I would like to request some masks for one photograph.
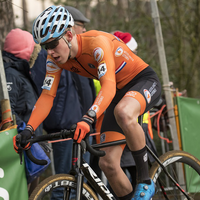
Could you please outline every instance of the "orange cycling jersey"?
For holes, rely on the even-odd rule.
[[[76,35],[78,44],[78,52],[75,58],[68,59],[66,63],[62,64],[58,63],[48,54],[46,65],[46,75],[43,86],[43,91],[35,106],[30,119],[28,123],[35,129],[46,117],[50,111],[53,104],[53,100],[56,95],[57,88],[59,83],[61,73],[63,69],[71,71],[86,77],[100,80],[101,85],[101,89],[96,98],[96,99],[91,108],[97,112],[97,118],[104,112],[111,102],[116,92],[116,89],[121,89],[129,82],[138,74],[148,66],[143,60],[136,55],[127,47],[125,43],[115,36],[111,34],[105,32],[92,30],[79,35]]]

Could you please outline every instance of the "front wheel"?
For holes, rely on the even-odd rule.
[[[170,175],[173,177],[186,192],[190,198],[192,200],[199,200],[200,198],[200,161],[192,155],[186,152],[177,150],[173,150],[175,151],[170,151],[166,153],[159,158],[161,162]],[[177,188],[170,179],[166,176],[161,167],[156,161],[151,168],[150,171],[150,176],[153,181],[154,181],[156,188],[156,193],[152,200],[155,200],[169,199],[172,200],[185,200],[187,199]],[[180,178],[178,178],[178,173],[183,170],[183,179],[182,177],[183,182],[179,182]],[[159,184],[159,182],[160,182],[164,189],[166,194],[164,198],[164,196],[163,192]],[[178,163],[180,162],[178,170],[177,167]]]
[[[36,187],[32,193],[29,198],[29,200],[42,200],[59,199],[68,200],[75,199],[76,189],[76,181],[75,177],[67,174],[59,174],[48,177],[44,180]],[[90,187],[85,183],[83,183],[82,198],[84,200],[98,200],[97,196],[96,195]]]

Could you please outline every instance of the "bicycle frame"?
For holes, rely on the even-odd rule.
[[[86,148],[84,146],[83,148],[80,146],[84,144],[79,144],[74,142],[73,144],[72,161],[72,166],[70,172],[70,174],[75,176],[77,179],[77,183],[76,200],[81,200],[81,197],[83,185],[83,179],[85,175],[86,178],[93,187],[96,192],[105,200],[116,200],[116,199],[106,186],[96,174],[93,170],[89,165],[89,164],[84,161],[82,157],[83,154],[81,150]]]
[[[101,180],[87,163],[83,161],[82,154],[86,151],[86,147],[84,139],[80,144],[75,142],[73,142],[72,160],[72,165],[70,173],[72,175],[74,175],[77,180],[77,184],[76,199],[77,200],[81,199],[82,194],[81,196],[83,186],[83,182],[84,174],[85,176],[89,182],[102,198],[106,200],[112,199],[116,200],[114,196],[103,183]],[[191,199],[190,198],[186,193],[179,185],[170,175],[165,169],[165,168],[158,158],[147,146],[148,151],[149,151],[161,167],[165,173],[171,180],[175,185],[184,195],[187,199]],[[65,138],[65,132],[61,133],[63,134],[55,134],[39,136],[35,139],[31,139],[33,144],[33,141],[36,142],[48,140],[62,139]],[[89,148],[95,149],[93,150],[114,145],[124,144],[127,140],[121,140],[112,142],[93,145]],[[86,139],[86,141],[88,150],[89,150],[88,143]],[[27,153],[29,152],[31,151],[27,151]],[[30,156],[29,154],[29,158],[31,158]],[[40,160],[43,161],[45,160]]]

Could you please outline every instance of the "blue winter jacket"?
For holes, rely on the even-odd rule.
[[[26,60],[15,57],[13,54],[3,51],[3,61],[4,65],[8,91],[10,100],[12,114],[15,115],[17,125],[19,125],[23,122],[27,123],[30,117],[33,108],[39,96],[39,94],[37,90],[37,88],[32,79],[30,73],[30,69],[28,61]],[[38,135],[42,135],[42,125],[41,125],[36,129],[35,134]]]

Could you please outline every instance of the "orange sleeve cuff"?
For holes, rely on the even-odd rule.
[[[143,95],[136,91],[128,91],[125,95],[124,97],[130,97],[134,98],[139,102],[141,106],[140,114],[141,116],[144,112],[146,108],[146,102],[144,97],[143,96]]]

